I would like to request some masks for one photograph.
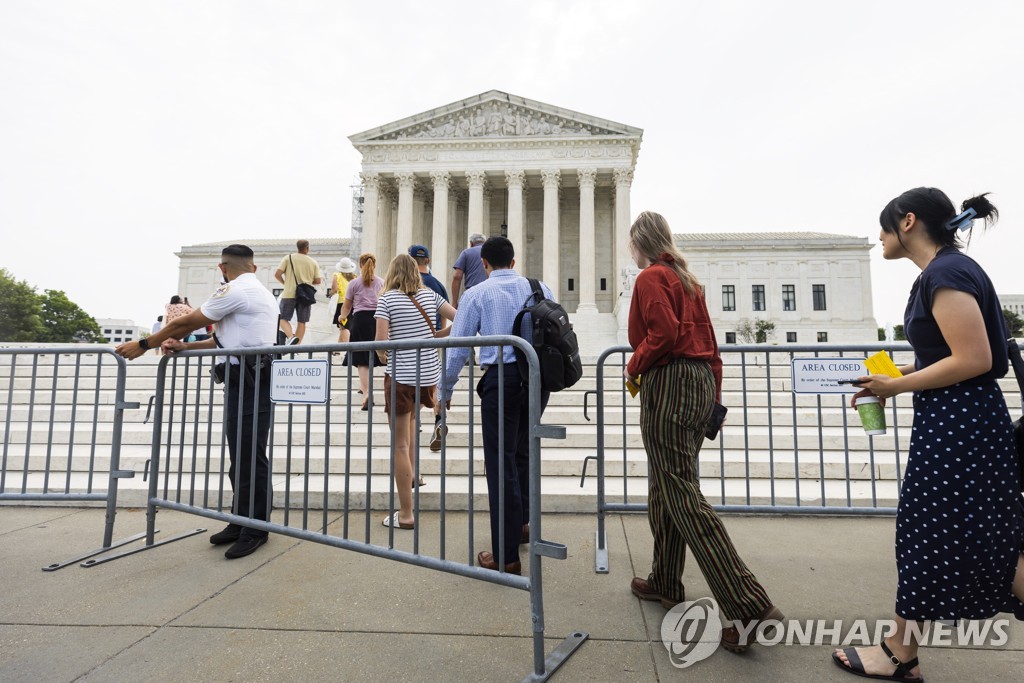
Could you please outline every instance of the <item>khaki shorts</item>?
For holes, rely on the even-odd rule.
[[[415,385],[406,385],[395,381],[395,415],[401,415],[413,412],[414,403],[417,389]],[[435,404],[436,385],[424,386],[419,387],[420,405],[426,408],[433,408]],[[390,375],[386,374],[384,381],[385,410],[391,415],[391,394],[392,380]]]

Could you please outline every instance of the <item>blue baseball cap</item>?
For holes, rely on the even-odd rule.
[[[414,258],[429,258],[429,251],[425,246],[421,245],[412,245],[408,250],[409,255]]]

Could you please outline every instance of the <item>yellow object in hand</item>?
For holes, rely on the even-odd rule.
[[[885,351],[881,351],[865,359],[865,366],[869,374],[879,374],[897,378],[903,375],[895,365],[889,355]]]
[[[631,397],[635,398],[640,390],[641,377],[637,375],[637,377],[631,380],[626,380],[625,385],[630,393]]]

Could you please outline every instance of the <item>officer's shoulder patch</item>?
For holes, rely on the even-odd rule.
[[[212,295],[211,298],[219,298],[225,296],[229,292],[230,288],[230,283],[225,283],[218,288]]]

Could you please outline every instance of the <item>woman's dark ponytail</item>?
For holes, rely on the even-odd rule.
[[[919,187],[908,191],[890,201],[880,214],[880,225],[885,232],[899,235],[899,223],[907,214],[912,213],[925,225],[928,234],[938,245],[960,247],[964,246],[960,239],[961,232],[968,232],[967,245],[973,230],[974,219],[983,219],[985,228],[991,227],[998,218],[998,210],[987,198],[987,192],[963,201],[959,215],[947,194],[936,188]]]

